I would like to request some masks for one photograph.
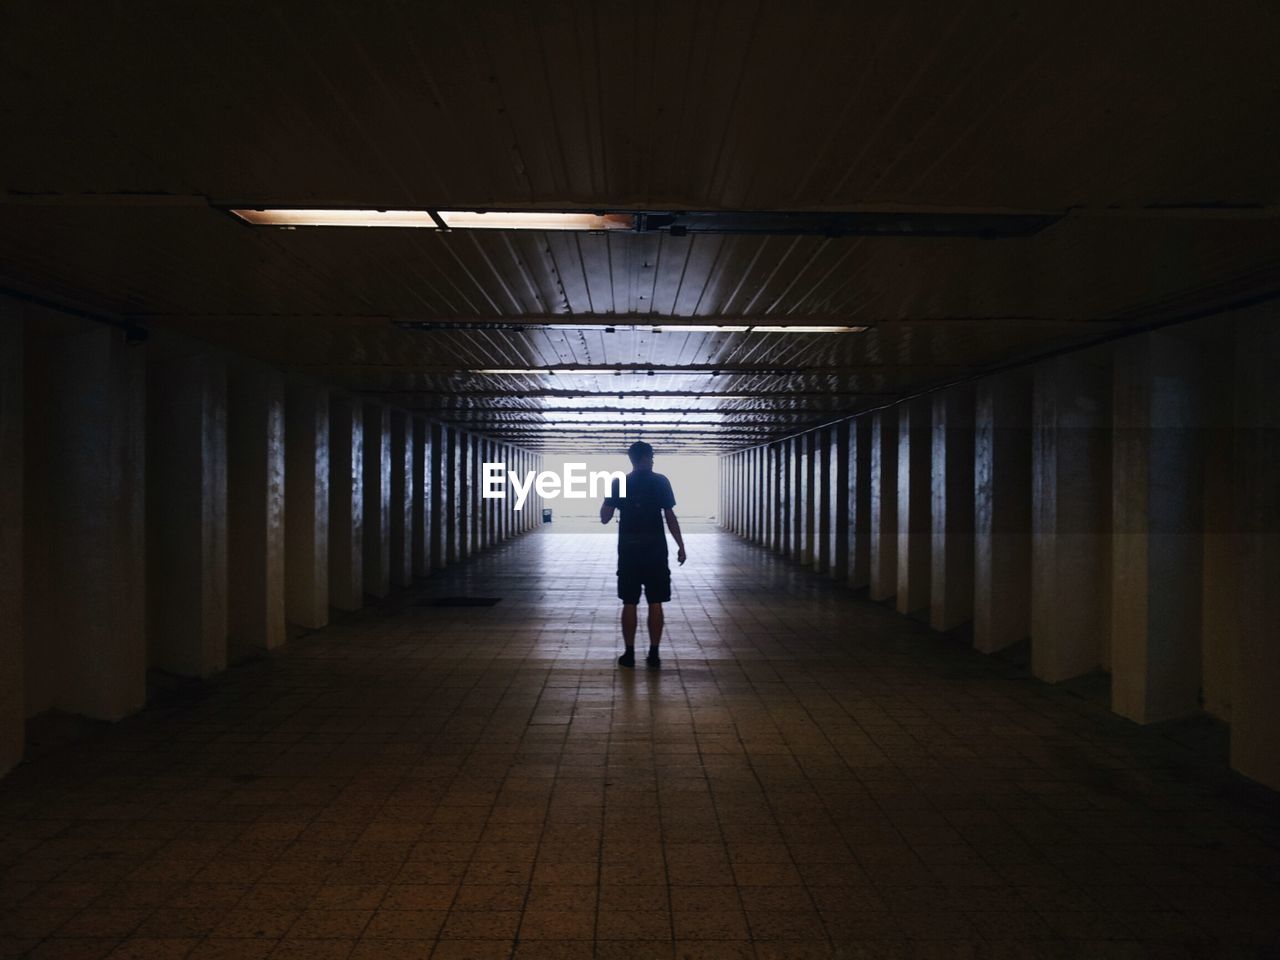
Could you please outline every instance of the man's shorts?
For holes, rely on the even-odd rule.
[[[666,555],[650,556],[630,556],[619,554],[617,575],[618,579],[617,596],[625,604],[638,604],[643,591],[648,604],[669,602],[671,598],[671,577]]]

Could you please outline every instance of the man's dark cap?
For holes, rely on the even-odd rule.
[[[635,463],[646,458],[651,458],[654,453],[653,448],[649,443],[642,441],[635,441],[628,449],[628,455],[631,461]]]

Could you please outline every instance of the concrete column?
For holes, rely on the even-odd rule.
[[[457,563],[460,558],[458,546],[459,542],[458,502],[459,494],[458,478],[459,438],[457,430],[451,427],[444,427],[445,456],[442,465],[446,479],[445,514],[445,561],[447,566]]]
[[[1211,317],[1202,322],[1212,331],[1204,346],[1206,399],[1210,426],[1206,433],[1203,535],[1204,541],[1201,634],[1202,709],[1213,716],[1230,722],[1232,694],[1239,653],[1240,609],[1238,593],[1239,580],[1235,530],[1236,515],[1235,492],[1236,454],[1235,431],[1235,384],[1236,324],[1220,324],[1220,318]]]
[[[1032,487],[1032,672],[1041,679],[1057,683],[1106,666],[1109,647],[1110,536],[1110,374],[1102,354],[1082,351],[1045,361],[1034,368]]]
[[[469,433],[459,432],[458,439],[458,482],[459,486],[458,505],[459,557],[464,560],[474,553],[474,531],[473,522],[472,491],[474,471],[473,438]]]
[[[816,448],[813,452],[814,498],[814,536],[815,546],[814,567],[816,572],[825,573],[830,570],[832,553],[831,535],[832,527],[832,476],[831,431],[825,428],[814,433]]]
[[[447,429],[438,424],[428,423],[430,444],[426,461],[430,477],[429,501],[430,519],[429,527],[430,543],[430,562],[433,570],[442,569],[447,565],[449,537],[448,507],[449,493],[448,458],[448,442]]]
[[[427,577],[431,570],[431,511],[430,507],[432,475],[431,471],[430,448],[431,443],[429,426],[423,417],[410,416],[408,424],[408,434],[411,447],[410,458],[411,536],[410,550],[411,576],[418,579]]]
[[[801,564],[808,564],[811,560],[811,551],[809,543],[810,516],[808,510],[811,489],[810,484],[809,464],[810,460],[807,449],[807,434],[792,439],[793,487],[792,497],[793,513],[793,528],[792,559]]]
[[[23,517],[24,511],[24,343],[22,322],[17,315],[18,307],[0,301],[0,320],[5,330],[0,337],[0,626],[0,777],[17,764],[23,757],[25,721],[24,658],[25,627],[23,606],[24,596]]]
[[[149,409],[147,436],[147,494],[148,630],[151,665],[173,674],[202,677],[224,669],[227,663],[228,625],[227,438],[227,370],[223,359],[200,353],[178,357],[154,356],[148,377]]]
[[[795,442],[791,439],[783,439],[779,445],[779,495],[780,555],[789,558],[794,557],[795,541],[795,500],[796,492],[795,479],[796,475],[793,448]]]
[[[327,391],[316,386],[289,386],[286,395],[285,424],[285,534],[286,620],[308,629],[320,629],[329,623],[329,582],[330,436],[330,398]]]
[[[470,501],[470,525],[473,554],[482,551],[486,545],[485,540],[484,515],[479,481],[480,475],[480,465],[483,456],[482,438],[477,435],[472,435],[470,445],[470,461],[468,477],[468,489]]]
[[[333,396],[331,404],[330,439],[330,509],[329,602],[333,608],[345,611],[360,610],[364,601],[363,541],[364,527],[364,421],[363,404],[351,397]]]
[[[782,443],[770,443],[769,448],[769,475],[773,484],[772,515],[772,523],[773,553],[786,553],[787,503],[786,473],[782,466]]]
[[[830,515],[828,522],[829,545],[828,550],[829,563],[827,572],[832,579],[842,582],[848,577],[849,517],[849,473],[848,450],[850,422],[844,421],[831,427],[828,454],[830,490],[828,497]]]
[[[769,508],[768,493],[768,473],[764,455],[768,453],[763,447],[756,447],[753,452],[755,463],[755,542],[763,546],[767,542],[768,530],[768,522],[764,520]]]
[[[483,490],[480,484],[482,473],[478,469],[477,476],[477,489],[480,496],[480,503],[484,521],[484,543],[486,548],[492,548],[497,543],[496,528],[496,508],[499,501],[483,498]],[[488,462],[499,462],[495,442],[485,439],[482,445],[482,454],[481,463]]]
[[[740,484],[739,472],[740,462],[736,453],[728,455],[727,478],[728,482],[727,497],[729,521],[729,528],[731,532],[740,533],[740,521],[738,507]]]
[[[390,409],[381,404],[366,402],[364,406],[363,487],[363,507],[364,523],[363,534],[364,592],[378,599],[387,596],[390,591],[391,554],[390,550],[391,506],[391,464]]]
[[[847,586],[857,589],[868,587],[872,581],[873,531],[876,523],[872,500],[873,478],[878,472],[873,466],[875,443],[873,436],[873,418],[864,416],[853,420],[848,426],[848,502],[847,507],[848,523],[847,551],[848,555]],[[885,558],[888,570],[896,568],[896,539],[890,548],[895,553]],[[889,520],[889,530],[896,522],[896,495],[891,497],[894,514]],[[896,486],[896,458],[894,458],[895,475],[891,478]],[[891,437],[889,443],[897,442]]]
[[[117,720],[143,707],[146,697],[147,644],[146,603],[146,375],[144,348],[126,344],[118,331],[101,325],[74,335],[36,338],[27,326],[27,350],[33,364],[27,368],[25,565],[26,615],[25,695],[27,716],[54,708],[99,719]]]
[[[1239,617],[1238,652],[1233,687],[1231,735],[1231,763],[1239,772],[1274,789],[1280,789],[1280,660],[1277,654],[1277,625],[1280,620],[1280,496],[1280,405],[1276,401],[1276,367],[1280,360],[1280,329],[1274,317],[1274,305],[1238,323],[1235,365],[1236,472],[1234,488]]]
[[[227,432],[228,600],[228,656],[233,660],[281,646],[286,641],[285,546],[285,389],[282,374],[272,369],[233,370],[229,380]]]
[[[800,463],[802,490],[801,509],[801,551],[800,562],[807,566],[812,566],[816,558],[816,504],[817,500],[816,477],[816,434],[811,431],[802,436],[800,445],[801,459]]]
[[[975,493],[974,647],[985,654],[1001,650],[1030,635],[1031,571],[1031,390],[1029,378],[1020,371],[983,379],[976,384],[974,469]]]
[[[931,600],[931,464],[932,430],[931,401],[927,397],[904,402],[898,406],[898,582],[895,602],[898,613],[913,614],[928,608]]]
[[[871,419],[871,477],[870,568],[869,595],[872,600],[885,601],[895,596],[898,580],[898,481],[897,476],[898,454],[898,413],[895,407],[873,412]],[[857,449],[851,433],[851,452]]]
[[[934,394],[932,398],[931,515],[932,531],[930,624],[934,630],[949,631],[973,619],[974,577],[974,395],[971,386],[958,386]]]
[[[1186,717],[1198,711],[1201,687],[1201,643],[1203,564],[1204,432],[1208,422],[1199,347],[1180,331],[1147,333],[1119,341],[1115,346],[1113,385],[1112,484],[1112,589],[1111,624],[1112,710],[1141,724]]]
[[[413,574],[414,509],[414,459],[412,418],[402,410],[392,410],[390,414],[389,535],[389,580],[392,588],[403,588],[412,584]]]

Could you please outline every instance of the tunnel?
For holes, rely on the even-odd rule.
[[[1231,0],[1209,7],[1111,4],[735,2],[42,3],[13,0],[0,20],[0,958],[439,960],[964,960],[1272,958],[1280,948],[1280,178],[1280,7]]]

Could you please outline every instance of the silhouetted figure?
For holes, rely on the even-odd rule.
[[[634,645],[637,628],[637,606],[643,589],[648,608],[647,625],[650,645],[646,663],[653,670],[661,665],[659,649],[664,620],[662,604],[671,599],[671,582],[664,522],[678,545],[677,563],[683,564],[687,557],[679,524],[673,509],[675,505],[674,493],[668,478],[653,471],[654,452],[650,444],[637,440],[627,451],[634,469],[626,477],[626,497],[620,496],[618,480],[614,481],[612,495],[606,498],[600,509],[601,522],[608,525],[616,509],[621,511],[618,545],[617,595],[623,604],[621,620],[625,651],[617,661],[622,667],[635,667]]]

